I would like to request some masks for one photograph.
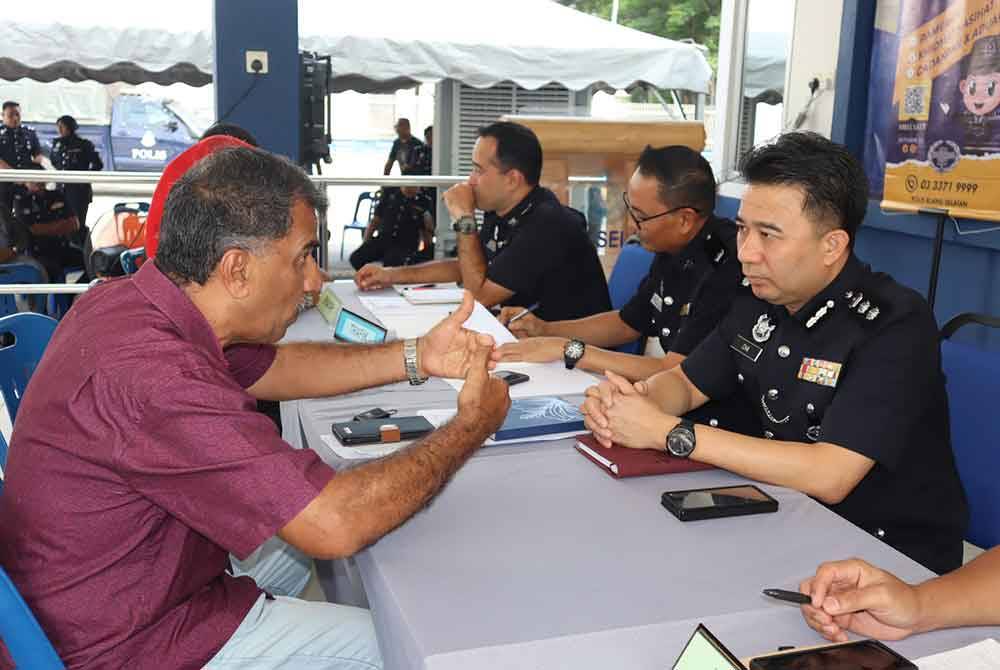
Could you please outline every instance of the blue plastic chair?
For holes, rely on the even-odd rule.
[[[375,207],[378,201],[378,192],[366,192],[359,193],[352,221],[344,226],[342,233],[340,252],[340,259],[343,260],[344,256],[344,245],[346,233],[350,230],[358,230],[361,234],[363,241],[364,235],[364,231],[371,220],[373,216]],[[358,216],[362,203],[368,200],[368,214],[364,221],[359,220]]]
[[[996,473],[1000,471],[1000,450],[995,443],[994,434],[998,423],[989,419],[996,416],[995,402],[1000,392],[1000,354],[982,350],[966,344],[947,340],[956,330],[967,323],[1000,326],[1000,320],[976,315],[962,315],[950,321],[942,330],[941,352],[949,403],[951,438],[958,471],[966,493],[970,510],[970,524],[966,539],[977,546],[986,549],[1000,544],[1000,488],[997,484]]]
[[[653,253],[645,249],[639,244],[628,244],[623,247],[612,271],[608,285],[613,310],[619,310],[633,297],[642,281],[648,273],[654,257]],[[643,346],[643,338],[620,346],[615,349],[621,352],[635,354],[641,353]]]
[[[41,627],[5,571],[0,567],[0,635],[16,667],[34,670],[63,670],[64,666]]]
[[[41,272],[37,267],[24,263],[10,263],[0,265],[0,284],[39,284],[44,282]],[[0,299],[0,317],[18,312],[14,294],[1,294]]]
[[[39,363],[58,322],[50,317],[28,312],[23,312],[0,318],[0,341],[4,340],[9,333],[14,339],[13,343],[6,346],[0,346],[0,390],[12,421],[14,420],[21,400],[30,378]]]

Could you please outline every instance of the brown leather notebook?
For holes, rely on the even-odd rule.
[[[651,449],[635,449],[614,445],[610,448],[602,446],[591,433],[577,437],[576,449],[610,475],[616,478],[689,472],[712,469],[712,465],[688,459],[673,456],[665,452]]]

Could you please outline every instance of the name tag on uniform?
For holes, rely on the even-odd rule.
[[[662,311],[663,303],[662,297],[655,293],[651,297],[651,303],[654,308],[658,311]]]
[[[685,317],[689,315],[691,310],[691,302],[684,304],[680,309],[679,314],[681,317]]]
[[[731,343],[730,348],[756,364],[762,352],[762,348],[746,339],[742,335],[737,335],[733,342]]]
[[[797,377],[805,381],[810,382],[829,387],[835,387],[843,364],[812,358],[803,358]]]

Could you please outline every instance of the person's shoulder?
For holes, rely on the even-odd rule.
[[[890,327],[903,322],[914,328],[923,329],[936,332],[937,328],[931,309],[922,295],[916,291],[900,283],[888,274],[869,271],[863,279],[854,287],[845,292],[843,300],[852,319],[870,333],[880,332]]]

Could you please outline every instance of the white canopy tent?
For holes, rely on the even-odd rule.
[[[417,4],[403,0],[364,0],[350,3],[325,0],[299,0],[300,48],[332,57],[335,90],[383,91],[449,79],[484,88],[507,80],[532,90],[554,81],[571,90],[581,90],[593,84],[621,88],[644,83],[660,87],[707,93],[712,70],[698,47],[634,31],[546,0],[424,0]],[[213,72],[212,3],[205,0],[181,0],[151,4],[125,0],[81,3],[76,0],[41,0],[31,3],[12,3],[4,8],[5,20],[0,25],[0,78],[9,80],[27,77],[41,81],[90,79],[102,82],[208,84]]]

